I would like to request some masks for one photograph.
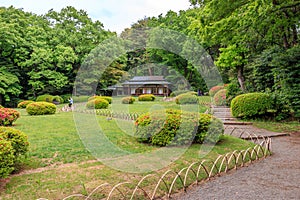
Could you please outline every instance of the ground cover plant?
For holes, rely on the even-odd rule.
[[[11,177],[7,185],[1,191],[0,197],[6,199],[36,199],[42,197],[50,199],[61,199],[70,194],[77,193],[88,193],[102,183],[109,182],[113,184],[128,180],[137,180],[146,174],[135,174],[125,173],[109,168],[96,160],[83,145],[77,133],[73,119],[73,113],[69,112],[60,112],[53,115],[48,115],[34,116],[28,115],[24,110],[20,110],[22,116],[16,126],[22,131],[28,133],[28,137],[30,144],[27,161],[20,169],[32,169],[39,168],[34,173],[22,174]],[[100,126],[112,143],[125,150],[136,153],[156,150],[158,147],[146,145],[138,142],[135,137],[123,131],[118,125],[115,119],[109,121],[104,117],[98,116],[97,118]],[[254,144],[227,136],[223,136],[218,145],[214,146],[213,151],[209,152],[201,152],[202,156],[206,155],[204,159],[214,159],[220,154],[232,151],[236,149],[245,149]],[[177,170],[187,165],[186,164],[200,159],[199,154],[200,144],[193,144],[182,157],[171,165],[170,168]],[[134,121],[124,120],[121,123],[133,132],[135,128]],[[138,108],[138,110],[148,110],[153,106],[155,102],[145,102],[144,109]],[[87,119],[91,116],[90,114],[80,113]],[[162,169],[157,173],[162,173],[167,169]],[[161,102],[164,106],[166,102]]]

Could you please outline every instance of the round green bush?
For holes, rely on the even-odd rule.
[[[41,95],[36,98],[36,102],[48,102],[52,103],[53,101],[54,96],[47,94],[43,94],[45,95]]]
[[[125,104],[133,104],[135,102],[135,98],[134,98],[130,96],[128,97],[126,97],[122,98],[122,103]]]
[[[74,103],[80,103],[87,102],[89,98],[89,96],[72,96]],[[67,104],[69,101],[69,97],[66,101]]]
[[[17,108],[21,108],[22,109],[26,108],[27,105],[34,102],[35,101],[29,100],[23,100],[25,101],[20,101],[22,102],[18,103]]]
[[[59,104],[64,103],[64,99],[61,97],[57,95],[58,96],[53,96],[52,101],[52,103],[57,104]]]
[[[112,97],[106,96],[91,96],[93,97],[89,97],[88,100],[89,101],[96,99],[105,99],[110,105],[112,102]]]
[[[187,93],[192,91],[186,90],[176,90],[178,91],[173,91],[170,95],[171,97],[175,97],[181,94]]]
[[[94,99],[93,99],[87,102],[86,107],[90,109],[104,109],[108,108],[109,104],[110,103],[106,100],[101,98],[96,98]]]
[[[73,96],[70,94],[64,94],[62,95],[61,96],[62,100],[63,98],[63,103],[69,103],[69,99]],[[73,99],[74,101],[74,98]]]
[[[138,101],[154,101],[156,97],[152,94],[142,94],[144,95],[139,95],[138,97]]]
[[[235,97],[231,102],[231,112],[234,117],[245,118],[253,118],[260,117],[266,114],[268,110],[272,108],[272,100],[269,94],[261,93],[249,93],[247,94],[243,94]]]
[[[216,86],[212,87],[209,91],[209,95],[212,97],[214,97],[214,96],[219,90],[224,89],[224,86]]]
[[[29,146],[28,139],[27,135],[22,132],[19,130],[9,127],[0,127],[0,137],[4,139],[5,140],[10,141],[12,146],[14,150],[14,154],[15,158],[16,158],[21,155],[24,155],[28,150]]]
[[[220,90],[216,93],[214,97],[214,101],[215,105],[220,106],[225,106],[227,101],[226,100],[226,95],[227,91],[226,89],[222,89]]]
[[[150,113],[146,113],[138,117],[135,123],[136,127],[135,135],[140,142],[149,143],[153,145],[163,146],[172,145],[184,145],[192,143],[203,143],[205,140],[209,142],[216,142],[219,140],[219,136],[223,133],[224,130],[222,122],[211,115],[207,114],[202,114],[187,112],[183,112],[179,110],[173,110],[169,109],[165,111],[154,111]]]
[[[55,114],[56,110],[56,105],[52,103],[46,102],[34,102],[27,105],[26,110],[29,115],[40,115]]]
[[[14,122],[20,117],[20,113],[17,111],[13,109],[7,108],[0,108],[0,126],[11,126],[13,123]]]
[[[0,137],[0,178],[6,178],[14,169],[14,163],[15,159],[14,154],[14,150],[11,144],[11,142],[4,139]]]
[[[185,93],[185,94],[178,95],[175,100],[176,104],[197,104],[198,102],[198,97],[195,95],[189,93]]]

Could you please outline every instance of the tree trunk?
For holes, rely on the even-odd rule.
[[[244,85],[245,79],[243,73],[244,68],[243,66],[239,66],[238,68],[237,66],[237,72],[238,76],[237,74],[238,81],[240,85],[241,90],[244,91],[245,91],[245,83]]]
[[[298,37],[297,28],[295,24],[292,26],[293,34],[293,44],[294,46],[297,45],[298,41]]]

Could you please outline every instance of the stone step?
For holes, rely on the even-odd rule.
[[[233,116],[229,113],[213,113],[214,116],[231,116],[229,117]]]
[[[223,111],[217,110],[212,110],[213,113],[231,113],[231,111],[229,110],[221,110]]]
[[[252,122],[248,122],[234,121],[224,121],[223,124],[226,125],[252,125],[253,123]]]
[[[217,118],[223,121],[236,121],[236,118],[229,118],[231,117],[227,118],[219,118],[219,117]]]

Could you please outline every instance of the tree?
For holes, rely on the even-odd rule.
[[[12,96],[16,96],[20,94],[21,92],[22,87],[21,87],[17,76],[9,72],[4,68],[6,67],[0,67],[0,104],[2,104],[6,101],[10,101]]]

